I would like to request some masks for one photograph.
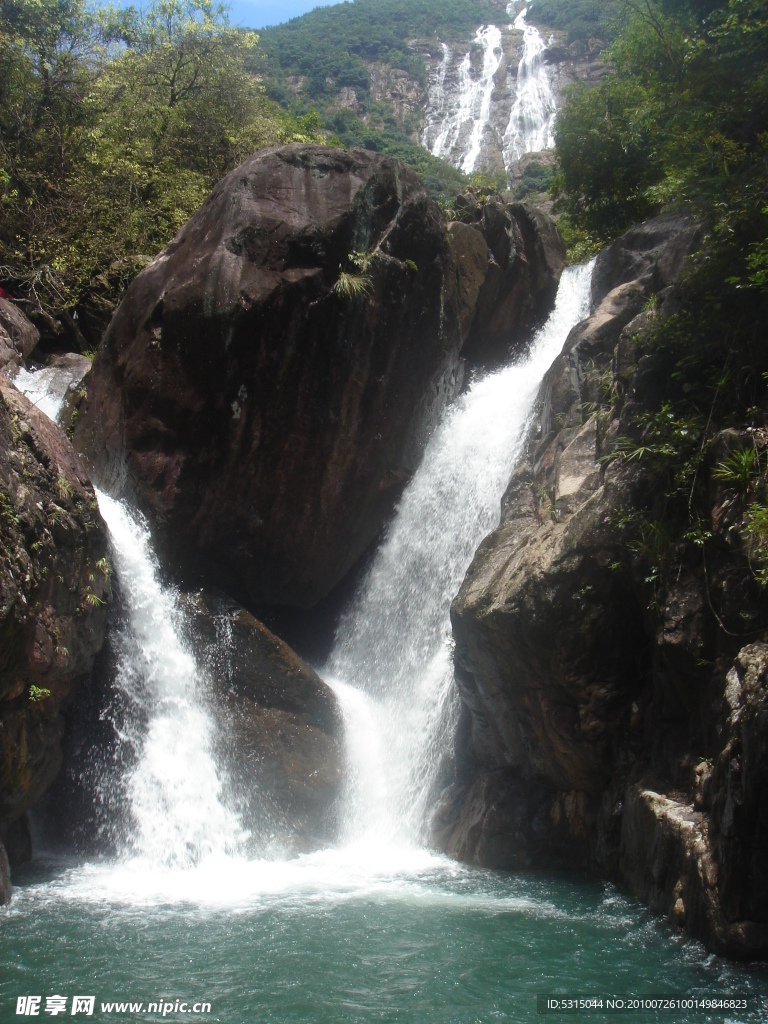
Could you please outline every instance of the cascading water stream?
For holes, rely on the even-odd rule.
[[[122,637],[116,684],[130,710],[124,739],[136,750],[136,763],[125,784],[133,827],[124,850],[152,865],[180,869],[191,867],[211,857],[222,857],[235,853],[244,836],[235,814],[221,804],[221,783],[211,754],[212,722],[200,702],[201,674],[195,659],[180,639],[180,612],[173,587],[161,585],[147,525],[120,502],[97,491],[100,511],[108,527],[114,563],[130,625]],[[144,734],[134,723],[147,721]]]
[[[554,146],[553,126],[556,109],[556,102],[547,66],[544,60],[545,43],[536,27],[527,23],[528,8],[526,6],[515,19],[514,28],[523,32],[523,55],[518,68],[516,98],[511,109],[509,120],[504,136],[503,147],[504,166],[508,168],[527,152],[537,152]],[[513,12],[514,4],[509,4],[508,14]]]
[[[500,148],[504,166],[508,170],[526,153],[544,150],[554,145],[553,125],[557,106],[549,69],[544,57],[547,45],[536,27],[527,23],[528,7],[524,8],[514,19],[513,28],[523,34],[523,53],[518,66],[512,101],[505,89],[494,92],[496,76],[504,56],[501,30],[493,25],[481,27],[476,34],[472,47],[483,47],[482,71],[473,68],[472,49],[459,61],[452,48],[442,42],[442,57],[431,73],[422,144],[436,156],[444,158],[467,173],[475,171],[485,144],[494,153]],[[516,6],[515,2],[508,4],[507,13],[512,18]],[[489,134],[492,107],[495,132]],[[498,120],[507,119],[503,135]]]
[[[685,943],[608,885],[477,870],[430,853],[422,844],[422,826],[442,756],[451,737],[452,680],[447,608],[479,540],[498,521],[500,497],[525,435],[539,381],[589,303],[589,267],[564,273],[555,311],[523,361],[478,381],[444,414],[356,599],[345,618],[328,668],[345,680],[334,684],[344,712],[351,773],[344,834],[340,845],[290,860],[247,859],[239,843],[242,826],[222,802],[218,771],[211,756],[213,727],[200,692],[208,684],[184,642],[184,606],[163,582],[143,521],[122,504],[100,494],[100,504],[110,529],[125,622],[118,644],[118,680],[125,720],[116,719],[125,746],[137,755],[122,779],[132,827],[119,859],[41,856],[17,877],[12,905],[0,909],[5,969],[0,974],[0,1004],[9,1020],[22,1000],[36,1000],[43,1016],[50,998],[75,1015],[75,998],[95,1002],[94,1021],[132,1012],[136,1020],[197,1019],[215,1020],[329,1024],[417,1019],[424,1024],[490,1019],[509,1022],[533,1019],[543,987],[565,992],[677,992],[703,997],[743,992],[754,1009],[729,1015],[735,1024],[764,1022],[765,976],[709,956],[696,943]]]
[[[352,780],[346,810],[346,839],[393,845],[421,843],[431,795],[452,735],[456,707],[450,639],[449,605],[482,538],[498,523],[501,498],[519,454],[540,380],[562,346],[569,330],[589,313],[591,266],[567,269],[563,274],[554,311],[533,340],[527,358],[477,381],[448,411],[427,446],[422,463],[404,493],[385,538],[351,608],[344,617],[324,674],[345,684],[336,688],[347,717]]]
[[[323,674],[336,691],[345,719],[349,773],[339,848],[303,859],[302,885],[319,876],[338,883],[356,873],[409,871],[424,860],[424,832],[440,768],[450,749],[457,703],[453,679],[449,607],[480,541],[498,522],[501,498],[517,458],[541,377],[561,348],[569,329],[588,313],[591,267],[565,270],[553,312],[521,361],[476,381],[446,413],[428,443],[421,464],[406,489],[365,580],[339,628],[336,643]],[[123,503],[99,492],[99,506],[107,524],[126,618],[118,643],[118,665],[115,684],[125,710],[115,724],[132,763],[122,782],[129,821],[128,834],[120,844],[122,868],[106,883],[111,892],[163,877],[164,892],[188,892],[203,871],[208,888],[222,887],[220,870],[212,883],[209,867],[227,861],[241,891],[297,884],[296,869],[258,861],[247,864],[242,853],[245,835],[236,814],[224,804],[220,777],[212,754],[214,725],[200,697],[207,680],[183,640],[183,615],[175,590],[162,582],[146,524]],[[39,396],[40,382],[30,373],[18,381]]]
[[[443,44],[443,57],[435,72],[429,94],[428,115],[422,142],[434,155],[447,159],[466,173],[473,173],[480,151],[484,132],[489,121],[494,80],[502,59],[501,32],[495,24],[479,27],[473,43],[482,48],[482,67],[477,75],[472,69],[472,50],[463,57],[458,69],[458,91],[453,109],[449,109],[446,97],[445,79],[451,58],[451,50]]]

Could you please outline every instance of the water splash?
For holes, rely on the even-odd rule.
[[[589,313],[591,265],[564,271],[553,313],[535,337],[528,358],[477,381],[449,411],[428,444],[421,466],[407,487],[386,536],[353,603],[343,619],[324,674],[345,684],[335,684],[346,718],[351,774],[346,810],[346,839],[396,845],[422,843],[426,815],[455,723],[456,706],[448,609],[481,540],[499,521],[501,498],[520,452],[540,380],[561,349],[569,330]]]
[[[406,490],[362,586],[340,627],[325,673],[338,696],[345,719],[349,772],[343,812],[343,834],[337,847],[285,863],[245,859],[246,833],[222,797],[222,781],[212,754],[213,725],[200,700],[206,681],[183,640],[183,616],[176,591],[163,582],[145,522],[119,501],[98,493],[100,508],[108,526],[128,623],[120,638],[116,686],[124,706],[119,740],[136,754],[123,782],[131,824],[116,865],[87,866],[72,875],[72,892],[91,892],[96,899],[233,902],[272,889],[315,887],[324,892],[392,883],[419,871],[458,871],[425,849],[425,827],[442,764],[451,745],[457,709],[450,638],[449,605],[482,538],[498,523],[501,498],[523,443],[540,379],[560,350],[571,327],[589,313],[591,265],[564,271],[553,314],[534,338],[527,359],[476,381],[445,415],[428,444],[422,462]]]
[[[528,8],[526,6],[514,20],[514,28],[524,33],[523,44],[523,55],[518,68],[516,98],[511,110],[503,142],[503,157],[505,167],[509,168],[527,152],[537,152],[554,146],[553,126],[557,107],[548,68],[544,60],[546,45],[537,28],[527,23]],[[511,3],[507,13],[513,13]]]
[[[9,376],[13,383],[36,407],[51,419],[57,422],[73,382],[82,376],[77,371],[64,367],[53,366],[32,370],[20,366]]]
[[[184,868],[235,852],[244,838],[237,817],[221,803],[221,783],[211,754],[212,722],[200,702],[201,674],[193,656],[181,641],[181,614],[174,589],[159,582],[159,571],[146,524],[122,503],[97,490],[100,511],[108,526],[114,564],[128,613],[128,630],[122,638],[116,685],[128,705],[127,727],[121,739],[136,749],[136,762],[125,783],[133,827],[123,851],[156,866]]]

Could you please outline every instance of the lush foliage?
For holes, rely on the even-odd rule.
[[[329,133],[329,141],[348,147],[360,146],[373,151],[385,153],[400,160],[416,172],[434,196],[453,196],[466,187],[467,179],[463,173],[445,161],[435,157],[426,149],[411,139],[418,126],[413,118],[398,120],[391,106],[381,102],[366,101],[364,115],[358,114],[331,101],[321,101],[317,104],[323,128]],[[286,97],[283,92],[281,101],[292,106],[295,118],[310,116],[308,102]],[[270,96],[277,95],[268,87]]]
[[[548,192],[552,181],[554,171],[551,166],[537,161],[532,161],[526,165],[520,178],[514,189],[514,199],[521,200]]]
[[[203,200],[215,181],[253,150],[266,144],[313,137],[312,122],[299,123],[267,99],[250,69],[257,36],[229,29],[224,8],[210,0],[156,0],[144,9],[89,11],[82,0],[0,0],[0,277],[6,286],[29,299],[32,314],[62,319],[84,345],[81,328],[95,340],[126,282],[167,242]]]
[[[357,0],[341,5],[319,8],[304,16],[263,32],[261,42],[272,76],[306,76],[304,90],[311,99],[336,93],[341,87],[349,87],[366,94],[370,88],[367,62],[379,61],[408,72],[411,78],[425,80],[427,69],[425,59],[409,47],[410,40],[467,38],[482,22],[507,22],[505,5],[491,0]]]
[[[427,55],[436,48],[436,40],[470,39],[483,21],[507,22],[506,3],[496,0],[357,0],[353,3],[321,8],[280,26],[263,30],[256,68],[263,76],[267,95],[298,118],[317,110],[322,127],[337,141],[346,146],[359,146],[397,157],[417,172],[435,196],[451,197],[467,185],[463,174],[445,161],[433,157],[417,143],[422,127],[421,94],[427,83]],[[412,100],[397,111],[388,94],[387,78],[404,72]],[[379,85],[373,89],[370,71],[378,63]]]
[[[620,0],[627,21],[621,35],[607,53],[616,71],[598,89],[576,88],[557,121],[556,138],[561,173],[558,184],[570,216],[591,234],[606,240],[640,218],[673,204],[685,204],[715,227],[730,231],[738,225],[756,235],[752,240],[758,247],[766,237],[764,208],[768,203],[768,172],[766,168],[768,109],[768,3],[764,0],[733,0],[718,6],[672,0],[663,5],[652,0]],[[754,270],[759,270],[762,250],[753,251]]]
[[[648,473],[647,506],[628,515],[633,548],[644,555],[650,568],[648,580],[657,598],[686,565],[698,565],[707,581],[707,565],[718,558],[723,543],[714,537],[711,516],[713,488],[727,489],[734,531],[741,536],[751,569],[731,581],[731,620],[711,596],[712,609],[726,633],[742,636],[735,609],[749,605],[748,584],[768,583],[768,357],[764,330],[768,307],[768,0],[689,1],[621,0],[626,25],[608,53],[616,71],[596,89],[576,88],[558,120],[556,136],[560,170],[556,183],[570,241],[586,249],[611,238],[641,218],[664,211],[689,212],[703,225],[702,245],[680,285],[676,310],[653,311],[640,348],[664,387],[645,408],[639,408],[608,456],[641,467]]]
[[[536,0],[531,9],[528,18],[534,22],[564,31],[567,43],[592,37],[610,39],[615,35],[617,28],[616,0]]]

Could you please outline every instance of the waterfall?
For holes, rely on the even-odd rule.
[[[28,370],[22,365],[12,371],[10,378],[14,384],[31,402],[51,419],[58,422],[68,393],[76,380],[83,376],[70,368],[59,366],[48,366],[33,370]]]
[[[98,492],[99,506],[109,529],[113,560],[127,620],[117,641],[118,661],[115,685],[124,712],[116,723],[121,744],[133,753],[121,785],[130,824],[121,846],[123,867],[99,883],[116,892],[172,893],[186,899],[202,885],[229,900],[241,893],[296,884],[298,870],[308,871],[307,878],[359,878],[368,871],[389,873],[424,863],[425,829],[445,758],[450,750],[457,715],[449,621],[449,606],[483,537],[498,524],[501,498],[520,452],[541,378],[561,349],[569,330],[589,313],[591,265],[564,271],[554,310],[533,339],[527,358],[476,380],[447,411],[426,446],[422,462],[406,488],[368,572],[338,628],[335,646],[322,673],[336,692],[344,715],[348,770],[340,845],[288,870],[256,860],[249,869],[243,857],[246,835],[236,814],[223,801],[220,774],[212,754],[213,724],[201,698],[208,681],[183,641],[183,613],[175,589],[162,581],[145,521],[123,503]],[[17,381],[37,393],[43,386],[33,373]],[[231,875],[214,867],[225,858],[232,867]]]
[[[443,155],[447,140],[449,109],[448,111],[449,96],[446,90],[446,76],[452,60],[453,52],[447,44],[441,43],[442,56],[440,61],[431,72],[428,91],[428,100],[424,131],[422,137],[422,145],[435,155]]]
[[[515,19],[514,28],[524,32],[523,55],[518,68],[516,98],[511,110],[508,124],[504,135],[503,148],[504,165],[508,168],[525,153],[541,151],[554,145],[553,127],[556,104],[548,69],[543,58],[546,46],[537,28],[527,24],[527,6]]]
[[[570,329],[589,313],[591,265],[565,270],[552,315],[534,338],[528,358],[476,381],[447,413],[427,445],[422,462],[405,491],[383,541],[350,609],[342,619],[324,675],[334,683],[346,717],[350,770],[350,790],[346,804],[346,839],[370,840],[377,845],[421,844],[429,805],[455,723],[456,704],[450,636],[449,606],[483,537],[498,524],[501,498],[520,452],[541,378],[561,349]]]
[[[122,741],[135,748],[136,762],[124,783],[133,826],[123,851],[155,865],[177,868],[191,867],[210,857],[233,853],[245,837],[236,816],[222,804],[220,780],[211,754],[212,722],[200,699],[204,680],[194,657],[181,640],[181,613],[174,588],[161,584],[146,522],[122,503],[97,490],[100,511],[108,527],[113,560],[128,615],[128,627],[119,640],[119,661],[115,685],[128,709]]]
[[[514,99],[508,98],[504,90],[494,93],[495,78],[503,60],[502,31],[494,25],[482,26],[476,33],[473,46],[481,46],[483,51],[482,72],[473,73],[471,49],[456,65],[459,56],[445,43],[441,43],[442,57],[431,71],[422,144],[436,156],[444,158],[467,173],[474,171],[482,151],[492,161],[501,158],[507,171],[525,153],[551,148],[554,144],[553,125],[557,106],[549,69],[544,59],[546,44],[535,26],[527,24],[527,6],[515,18],[512,28],[523,33],[523,53],[517,69]],[[510,17],[514,14],[515,2],[506,7]]]
[[[463,58],[458,69],[458,83],[455,103],[449,108],[446,96],[446,78],[452,55],[450,49],[443,44],[443,57],[434,74],[429,91],[427,123],[421,142],[436,156],[443,157],[469,174],[474,171],[486,127],[489,121],[494,80],[502,59],[501,32],[494,24],[478,28],[473,45],[483,48],[482,68],[477,77],[472,70],[472,49]]]

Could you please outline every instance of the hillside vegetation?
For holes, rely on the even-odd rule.
[[[567,43],[597,37],[604,39],[612,39],[619,29],[621,3],[617,0],[537,0],[530,8],[528,20],[563,32]]]
[[[225,9],[211,0],[153,0],[142,11],[90,10],[83,0],[0,0],[0,283],[28,302],[27,311],[54,332],[63,328],[80,348],[97,342],[126,283],[159,251],[198,207],[218,179],[258,147],[315,137],[313,119],[297,120],[268,99],[250,68],[258,37],[228,28]]]
[[[469,40],[483,22],[507,23],[506,4],[498,0],[357,0],[347,3],[317,9],[286,24],[264,30],[260,39],[261,62],[257,66],[264,79],[267,94],[298,118],[317,110],[322,125],[340,145],[364,147],[396,157],[418,172],[434,195],[454,195],[467,184],[464,175],[446,162],[433,157],[418,144],[423,115],[419,99],[426,94],[429,52],[439,52],[436,41]],[[386,72],[403,72],[413,96],[408,110],[397,113],[389,95],[376,97],[371,80],[371,68],[378,63]],[[342,98],[342,91],[354,91],[352,104]]]
[[[488,22],[507,23],[506,4],[493,0],[356,0],[352,3],[319,8],[286,24],[264,30],[261,42],[272,75],[307,76],[302,88],[311,99],[333,94],[345,85],[366,94],[371,86],[366,61],[381,61],[408,72],[411,77],[426,84],[427,66],[424,57],[408,45],[413,40],[453,40],[471,37],[479,25]]]
[[[705,489],[716,479],[734,492],[734,529],[746,546],[746,576],[762,587],[768,580],[768,358],[764,329],[768,312],[768,0],[730,0],[726,3],[679,0],[622,0],[627,23],[608,54],[615,71],[596,89],[576,88],[557,121],[556,138],[560,170],[556,182],[565,230],[583,251],[594,250],[637,221],[666,210],[687,212],[706,227],[705,241],[689,269],[674,305],[655,312],[641,342],[642,351],[657,365],[664,363],[667,387],[633,426],[632,435],[618,439],[612,457],[638,461],[656,470],[659,486],[643,512],[634,511],[635,543],[643,546],[653,566],[649,579],[653,601],[663,601],[664,586],[677,575],[686,559],[706,559],[713,542]],[[605,399],[610,403],[622,400],[615,392]],[[730,447],[728,458],[714,454]]]

